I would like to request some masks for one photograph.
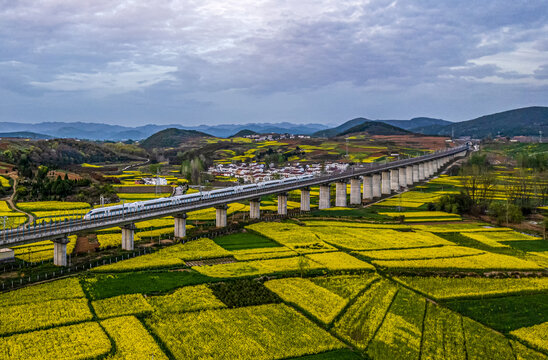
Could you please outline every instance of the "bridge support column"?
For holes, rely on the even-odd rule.
[[[278,214],[283,215],[287,215],[287,193],[282,193],[284,194],[278,194]]]
[[[301,211],[310,211],[310,188],[304,188],[302,189],[301,190],[301,200],[300,207]]]
[[[413,183],[416,183],[420,181],[419,172],[419,165],[413,165],[413,169],[412,173],[413,179]]]
[[[122,248],[123,250],[127,250],[129,251],[134,250],[134,232],[136,228],[134,224],[128,224],[130,225],[126,225],[121,228],[122,232]]]
[[[418,172],[419,172],[418,176],[420,181],[424,180],[425,178],[425,167],[424,163],[419,163],[418,166]]]
[[[429,175],[427,176],[431,177],[433,176],[435,172],[434,167],[434,162],[433,160],[428,162],[429,166],[428,164],[428,173]]]
[[[371,200],[373,197],[372,185],[373,181],[372,180],[372,176],[364,176],[363,179],[363,199],[366,200]]]
[[[390,172],[390,187],[391,191],[398,191],[399,187],[399,170],[397,169],[391,169]]]
[[[250,219],[260,219],[260,199],[253,199],[249,201],[250,209]]]
[[[346,182],[336,182],[336,192],[335,205],[338,207],[346,207],[347,205],[347,186]]]
[[[388,171],[383,171],[381,174],[381,194],[389,194],[391,193],[390,180],[390,172]]]
[[[226,227],[227,225],[227,211],[228,207],[225,203],[225,205],[215,206],[216,212],[216,227],[219,228]]]
[[[399,186],[402,187],[407,187],[407,181],[406,172],[406,168],[404,167],[402,167],[398,169],[399,173]]]
[[[432,162],[428,161],[424,163],[424,175],[427,180],[431,175],[431,163]]]
[[[59,266],[67,266],[67,245],[69,242],[68,237],[64,237],[57,239],[53,240],[54,246],[54,265]]]
[[[186,223],[187,215],[186,213],[184,214],[179,214],[174,216],[174,236],[176,239],[180,239],[185,237],[186,235]]]
[[[413,185],[413,166],[411,165],[406,167],[406,182],[407,186],[409,186]]]
[[[324,185],[320,185],[319,190],[319,209],[325,209],[330,208],[331,204],[330,203],[330,184],[326,184]]]
[[[377,198],[381,197],[382,193],[382,187],[381,174],[374,174],[372,177],[372,196],[373,198]]]
[[[361,204],[361,188],[360,179],[358,178],[352,178],[350,181],[350,204],[353,205],[357,205]]]

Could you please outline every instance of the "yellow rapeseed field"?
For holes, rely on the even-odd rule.
[[[86,322],[86,323],[21,334],[0,338],[0,354],[4,354],[3,358],[9,359],[56,360],[71,360],[88,359],[98,357],[108,353],[111,349],[111,343],[107,336],[98,323],[92,322]]]
[[[220,308],[227,307],[224,303],[217,299],[210,288],[206,285],[198,285],[196,286],[186,286],[176,290],[171,294],[159,296],[153,296],[148,298],[149,303],[153,306],[156,311],[173,313],[194,311],[199,310]]]
[[[313,316],[324,324],[329,324],[335,317],[347,304],[348,300],[322,287],[315,284],[308,279],[298,278],[286,278],[267,281],[264,285],[277,294],[286,302],[294,304]]]
[[[92,305],[98,318],[105,318],[126,315],[143,314],[148,313],[153,311],[153,309],[142,294],[127,294],[95,301],[92,302]]]
[[[101,321],[101,324],[114,341],[116,346],[116,353],[106,358],[108,360],[124,360],[128,359],[135,360],[148,360],[152,359],[163,360],[169,360],[159,347],[152,336],[147,331],[138,319],[132,316],[122,316]]]

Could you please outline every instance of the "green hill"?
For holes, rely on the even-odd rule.
[[[344,136],[353,134],[366,133],[370,135],[401,135],[412,134],[412,132],[389,124],[381,122],[373,121],[367,121],[363,123],[341,132],[336,136]]]
[[[169,128],[158,132],[152,135],[140,143],[140,146],[146,149],[159,148],[174,147],[178,147],[181,143],[187,139],[202,137],[210,137],[212,136],[202,132],[191,130],[185,130],[173,128]]]
[[[365,122],[372,121],[366,118],[360,117],[359,118],[355,118],[344,123],[336,127],[315,132],[312,136],[317,137],[333,137],[351,128],[364,123]]]
[[[437,125],[420,128],[414,130],[425,134],[440,135],[451,135],[453,131],[455,137],[464,136],[470,136],[480,138],[491,136],[495,136],[499,134],[503,136],[530,135],[538,135],[540,130],[544,134],[548,134],[548,107],[543,107],[537,106],[517,109],[507,111],[483,116],[471,120],[450,124],[452,125],[441,126]]]
[[[253,135],[257,135],[258,133],[252,130],[247,129],[243,129],[234,134],[230,136],[230,138],[237,137],[243,137]]]

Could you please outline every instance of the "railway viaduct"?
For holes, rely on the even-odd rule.
[[[278,214],[287,214],[287,205],[288,191],[301,190],[300,207],[302,211],[310,211],[310,187],[319,185],[319,210],[331,207],[331,186],[335,183],[335,207],[346,207],[348,199],[347,185],[350,181],[350,205],[360,205],[363,200],[370,201],[427,179],[431,177],[455,158],[465,156],[468,150],[466,145],[418,157],[390,162],[385,164],[372,164],[367,167],[358,167],[346,172],[320,177],[300,182],[241,192],[237,194],[199,200],[187,204],[164,206],[142,211],[128,211],[119,215],[87,220],[83,218],[21,226],[17,228],[0,231],[0,247],[8,247],[47,240],[54,242],[54,265],[67,266],[67,247],[69,235],[119,226],[122,230],[122,250],[134,250],[134,234],[136,222],[168,216],[174,216],[174,237],[183,239],[186,235],[186,220],[188,212],[212,207],[216,208],[216,227],[223,227],[227,225],[227,203],[249,201],[250,207],[250,219],[260,219],[260,200],[262,196],[277,194],[278,200]]]

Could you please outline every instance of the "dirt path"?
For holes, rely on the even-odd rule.
[[[8,205],[13,211],[25,214],[28,218],[28,220],[24,223],[21,225],[25,225],[33,223],[35,219],[33,215],[17,208],[14,203],[13,200],[15,196],[15,192],[17,184],[18,179],[14,176],[10,176],[14,181],[13,187],[13,191],[10,197],[9,198],[5,198],[5,200]]]

